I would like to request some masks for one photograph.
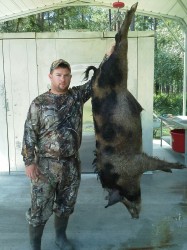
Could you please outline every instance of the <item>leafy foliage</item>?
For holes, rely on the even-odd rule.
[[[157,34],[156,37],[157,41],[155,44],[155,94],[161,93],[165,93],[169,94],[176,93],[181,93],[183,88],[183,56],[184,54],[179,43],[175,40],[163,23],[162,22],[157,30]],[[168,25],[170,25],[173,31],[178,38],[182,44],[183,37],[182,32],[178,25],[172,21],[168,21]]]
[[[108,30],[109,28],[108,14],[108,10],[103,8],[83,6],[68,7],[55,10],[34,15],[29,16],[25,18],[21,18],[14,20],[8,21],[0,25],[0,32],[55,32],[60,30],[87,29],[91,31],[99,31]]]
[[[183,85],[183,58],[184,54],[180,44],[183,44],[183,34],[181,28],[175,21],[169,20],[153,19],[155,18],[140,16],[136,16],[136,30],[151,30],[155,31],[155,69],[154,84],[155,90],[154,88],[156,94],[165,93],[169,94],[178,93],[182,93]],[[175,40],[177,36],[178,41]]]
[[[163,94],[154,95],[154,112],[158,115],[168,114],[177,115],[182,115],[182,94],[173,94],[167,95],[169,94],[161,93]]]

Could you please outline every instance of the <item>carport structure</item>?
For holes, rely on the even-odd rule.
[[[186,236],[187,220],[186,216],[187,212],[187,197],[186,170],[181,170],[168,177],[168,173],[159,173],[157,172],[153,175],[144,175],[142,188],[143,200],[141,216],[139,220],[131,220],[126,210],[120,205],[115,205],[105,211],[104,207],[107,203],[104,199],[105,194],[101,190],[100,185],[92,175],[85,175],[82,180],[76,210],[71,219],[68,231],[68,235],[76,250],[104,250],[109,249],[113,250],[148,249],[160,249],[183,250],[187,249]],[[1,189],[0,202],[1,227],[0,228],[0,249],[9,250],[9,249],[20,250],[24,250],[29,248],[29,241],[27,231],[27,225],[24,218],[24,214],[30,203],[29,192],[29,183],[25,176],[19,175],[13,176],[0,176]],[[94,5],[112,8],[112,1],[102,0],[104,1],[80,1],[24,0],[0,0],[0,20],[1,22],[58,8],[75,5]],[[140,14],[164,18],[171,18],[178,21],[181,25],[185,34],[185,42],[184,46],[185,54],[184,93],[186,93],[187,51],[187,4],[186,0],[140,0],[137,13]],[[54,242],[53,222],[51,218],[45,230],[42,245],[42,249],[48,250],[57,249]],[[129,0],[126,4],[124,10],[130,7],[135,1]],[[164,155],[167,160],[171,160],[171,155],[165,150]],[[1,139],[1,128],[0,130],[0,141]]]
[[[34,0],[10,0],[6,1],[0,0],[0,21],[6,21],[42,12],[52,10],[59,8],[73,6],[84,6],[82,5],[98,6],[112,8],[114,1],[108,0],[82,0],[78,1],[74,0],[38,0],[40,1]],[[158,17],[162,17],[174,19],[180,22],[184,27],[184,29],[187,29],[187,2],[184,0],[166,0],[164,1],[160,0],[156,1],[152,0],[138,0],[138,6],[137,13],[140,14]],[[125,5],[123,9],[125,10],[130,8],[129,7],[136,2],[133,0],[124,1]]]
[[[52,10],[64,7],[89,5],[90,6],[99,6],[103,7],[112,8],[115,1],[107,0],[69,0],[71,1],[63,0],[16,0],[9,0],[5,1],[1,0],[0,3],[0,22],[2,22],[38,13]],[[183,115],[186,115],[186,97],[187,75],[187,1],[185,0],[149,0],[139,0],[138,3],[137,14],[150,16],[164,19],[167,18],[175,20],[180,24],[184,32],[184,45],[183,50],[185,55],[184,58],[184,67],[183,104]],[[129,9],[131,5],[136,1],[133,0],[126,0],[123,10]]]
[[[68,1],[60,0],[62,1],[54,0],[38,0],[40,1],[32,0],[17,0],[19,1],[11,0],[4,1],[0,0],[0,22],[2,22],[26,16],[56,9],[64,7],[89,5],[90,6],[98,6],[112,9],[114,1],[106,0],[101,1],[97,0],[95,1],[91,0],[73,1]],[[166,1],[158,0],[139,0],[138,5],[137,14],[146,15],[161,18],[164,20],[169,18],[177,21],[181,26],[184,32],[184,46],[182,45],[184,52],[184,67],[183,104],[183,114],[186,115],[186,93],[187,71],[187,4],[185,0],[164,0]],[[120,11],[124,11],[130,8],[135,2],[134,0],[130,0],[125,3],[125,7]],[[3,141],[0,134],[0,154],[1,152],[1,147],[4,147],[3,143],[1,143]],[[5,64],[5,71],[9,71],[6,68],[7,64]],[[29,39],[34,37],[30,36]],[[7,47],[3,45],[5,49]],[[5,78],[5,83],[7,80]],[[1,64],[3,60],[0,63]]]

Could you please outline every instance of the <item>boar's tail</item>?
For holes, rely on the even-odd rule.
[[[159,158],[149,156],[144,153],[140,154],[142,155],[137,155],[137,159],[141,168],[143,171],[144,172],[149,171],[160,170],[166,172],[172,172],[171,168],[172,169],[181,169],[186,168],[183,164],[179,163],[173,163],[167,162],[163,160],[157,159]]]
[[[85,75],[84,80],[88,80],[90,70],[93,70],[94,72],[94,76],[96,74],[97,68],[94,66],[89,66],[84,73]]]

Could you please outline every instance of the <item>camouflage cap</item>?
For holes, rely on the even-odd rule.
[[[55,69],[62,65],[62,66],[67,67],[71,72],[71,69],[70,64],[66,61],[62,59],[57,59],[59,60],[55,60],[51,65],[50,69],[50,73]]]

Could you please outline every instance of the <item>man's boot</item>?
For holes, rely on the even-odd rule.
[[[56,238],[55,242],[60,249],[67,250],[73,250],[73,247],[68,240],[66,234],[66,230],[68,223],[68,221],[69,217],[65,217],[63,216],[59,217],[55,215],[55,224]]]
[[[30,241],[31,249],[34,250],[41,250],[41,240],[44,228],[45,225],[40,225],[35,227],[31,225],[29,225],[29,231]]]

